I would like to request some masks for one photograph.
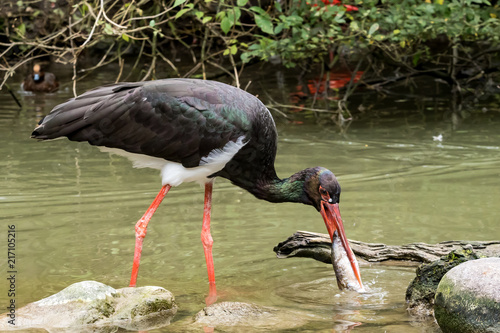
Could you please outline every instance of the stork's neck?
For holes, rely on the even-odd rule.
[[[258,198],[271,202],[297,202],[307,204],[311,204],[306,192],[305,186],[307,174],[307,169],[290,176],[289,178],[281,179],[276,176],[271,178],[261,180],[256,183],[254,187],[246,189]]]

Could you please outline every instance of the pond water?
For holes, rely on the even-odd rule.
[[[461,113],[442,112],[449,109],[447,100],[393,100],[378,102],[370,114],[354,122],[344,133],[331,123],[318,124],[313,118],[296,116],[304,123],[288,121],[275,113],[280,137],[276,169],[282,178],[306,167],[321,165],[334,171],[342,186],[341,209],[347,237],[361,241],[400,244],[419,242],[434,243],[449,240],[491,240],[500,238],[498,223],[500,191],[500,110],[493,101],[485,101]],[[77,281],[94,280],[119,288],[128,286],[134,247],[134,226],[160,189],[160,179],[157,170],[133,169],[129,160],[102,152],[90,145],[63,140],[37,142],[28,137],[39,119],[56,105],[73,96],[67,85],[55,94],[35,95],[20,92],[18,85],[23,78],[17,77],[12,84],[24,105],[20,110],[4,90],[0,95],[0,199],[1,239],[6,240],[7,225],[15,224],[17,232],[17,304],[23,305],[50,295]],[[433,322],[416,320],[405,312],[405,289],[414,276],[415,267],[397,267],[377,264],[360,266],[363,279],[372,292],[362,295],[338,291],[332,266],[303,258],[277,259],[272,248],[299,229],[327,233],[321,217],[312,207],[288,203],[274,204],[261,201],[223,179],[217,179],[214,189],[212,219],[213,248],[219,301],[240,301],[307,312],[309,321],[296,331],[354,332],[438,332]],[[170,192],[151,221],[145,241],[138,285],[159,285],[173,292],[180,308],[170,327],[154,331],[183,331],[190,316],[202,309],[208,288],[204,257],[200,237],[204,190],[195,184],[183,184]],[[277,76],[259,80],[250,91],[265,96],[264,89],[276,97]],[[78,84],[79,93],[109,81],[110,72],[103,71]],[[6,282],[1,282],[0,304],[7,304]],[[285,86],[293,92],[294,80],[285,79]],[[0,260],[4,272],[7,257],[3,255]],[[444,137],[441,142],[432,139],[440,134]]]

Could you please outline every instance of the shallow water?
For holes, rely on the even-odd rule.
[[[418,242],[434,243],[449,240],[491,240],[500,238],[498,225],[500,189],[500,111],[486,102],[470,110],[460,123],[442,115],[443,103],[417,108],[412,101],[393,101],[386,105],[378,103],[375,114],[354,122],[343,135],[331,124],[318,125],[307,117],[303,124],[291,123],[276,115],[280,137],[276,169],[282,178],[306,167],[321,165],[334,171],[342,185],[341,210],[347,236],[360,241],[399,244]],[[25,106],[19,110],[8,93],[0,93],[0,197],[1,239],[6,239],[7,225],[15,224],[17,231],[17,304],[23,305],[55,293],[72,283],[84,280],[96,280],[120,289],[128,285],[134,246],[134,225],[152,201],[161,185],[157,170],[133,169],[129,160],[102,152],[86,144],[60,140],[41,143],[28,138],[40,118],[54,106],[71,97],[70,89],[64,87],[58,93],[34,96],[16,90]],[[365,295],[338,291],[332,267],[309,259],[297,258],[278,260],[271,249],[298,229],[326,233],[322,219],[312,207],[294,204],[273,204],[257,200],[251,195],[219,178],[214,187],[212,223],[216,277],[220,301],[241,301],[308,312],[311,320],[299,331],[360,332],[432,332],[437,329],[431,322],[418,322],[406,314],[404,296],[406,288],[414,276],[414,268],[361,264],[362,280],[372,291]],[[195,184],[184,184],[170,192],[152,220],[145,240],[138,285],[159,285],[173,292],[180,307],[170,329],[174,331],[183,331],[186,319],[203,307],[208,285],[200,237],[204,190]],[[105,82],[103,73],[79,85],[80,92]],[[7,304],[6,282],[0,285],[0,304]],[[261,87],[275,85],[273,77]],[[443,134],[443,142],[432,141],[439,134]],[[5,273],[6,255],[0,258]]]

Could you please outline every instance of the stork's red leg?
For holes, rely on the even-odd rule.
[[[212,248],[213,240],[210,231],[211,207],[212,194],[213,182],[205,183],[205,190],[204,209],[203,222],[201,236],[202,244],[203,244],[206,261],[209,283],[209,294],[206,300],[207,306],[212,304],[216,301],[217,297],[216,292],[215,277],[213,259],[212,252]]]
[[[142,249],[143,240],[146,234],[148,224],[151,218],[163,199],[172,186],[167,184],[163,186],[151,205],[145,213],[137,223],[135,227],[136,236],[136,240],[133,265],[130,283],[130,287],[135,287],[136,285],[137,278],[141,255]]]

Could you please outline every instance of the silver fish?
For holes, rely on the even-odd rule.
[[[362,284],[359,283],[355,275],[352,267],[346,252],[341,242],[341,240],[336,230],[333,236],[331,256],[333,265],[337,281],[338,286],[340,290],[348,290],[360,292],[364,292],[366,291]],[[358,263],[355,257],[353,257],[355,266],[359,269]]]

